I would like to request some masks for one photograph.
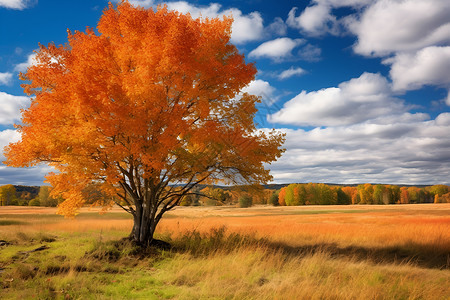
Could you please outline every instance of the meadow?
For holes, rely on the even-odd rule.
[[[0,299],[450,299],[450,204],[412,204],[408,205],[388,205],[304,206],[292,207],[255,206],[250,208],[223,207],[178,207],[165,216],[158,228],[157,238],[170,242],[172,249],[141,249],[122,239],[131,231],[132,221],[129,215],[116,207],[106,214],[99,214],[96,209],[84,208],[75,219],[67,219],[55,214],[56,209],[33,207],[0,207]]]

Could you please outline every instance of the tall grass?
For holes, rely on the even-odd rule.
[[[128,234],[132,224],[124,215],[113,214],[100,217],[90,212],[84,212],[78,220],[67,220],[49,215],[0,215],[0,220],[22,221],[26,224],[11,223],[0,226],[0,240],[4,240],[9,244],[0,247],[0,299],[272,299],[450,299],[450,267],[445,259],[449,252],[449,217],[438,208],[421,211],[398,207],[368,213],[365,208],[350,214],[343,212],[304,214],[272,214],[264,207],[266,216],[261,216],[261,208],[203,210],[199,208],[177,210],[164,220],[157,236],[173,245],[172,250],[142,249],[121,238]],[[186,218],[187,211],[193,214],[191,218]],[[33,251],[44,245],[49,248]]]

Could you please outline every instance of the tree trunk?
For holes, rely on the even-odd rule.
[[[130,239],[138,244],[142,246],[147,246],[151,245],[153,240],[153,236],[156,226],[156,221],[154,215],[150,213],[150,208],[138,205],[134,214],[133,215],[134,222],[132,231],[130,235]]]

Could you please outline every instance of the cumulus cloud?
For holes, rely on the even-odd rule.
[[[342,20],[340,20],[332,13],[334,9],[344,7],[351,7],[358,9],[365,6],[373,0],[313,0],[309,6],[297,16],[298,7],[293,7],[290,11],[288,15],[287,23],[290,27],[298,29],[304,33],[314,36],[319,36],[327,33],[336,35],[341,33],[341,27]]]
[[[363,73],[359,78],[355,78],[341,84],[337,87],[326,88],[318,91],[309,92],[303,91],[292,99],[285,103],[281,110],[267,117],[270,122],[303,126],[339,126],[359,123],[382,116],[397,114],[400,112],[405,112],[407,108],[400,99],[394,98],[391,93],[390,86],[386,79],[379,74],[367,73]]]
[[[294,76],[298,76],[302,75],[307,72],[303,69],[299,67],[296,68],[292,67],[282,72],[277,76],[279,78],[277,79],[283,80]]]
[[[27,57],[27,61],[24,62],[16,65],[14,69],[14,71],[21,72],[26,72],[28,67],[32,65],[32,64],[36,64],[36,55],[34,52]]]
[[[0,85],[6,85],[10,84],[12,79],[13,75],[12,73],[7,72],[5,73],[0,73]]]
[[[240,44],[251,41],[256,41],[261,39],[264,35],[264,31],[263,20],[259,12],[253,12],[248,15],[243,15],[241,11],[237,9],[232,9],[228,11],[230,12],[234,19],[232,26],[231,42],[238,44]],[[227,10],[223,14],[229,14]]]
[[[252,95],[261,96],[262,99],[265,104],[270,106],[272,104],[278,100],[278,96],[276,96],[276,90],[275,88],[271,86],[269,82],[262,80],[258,79],[250,82],[250,84],[243,89],[242,90],[243,93],[248,93]]]
[[[435,85],[447,87],[450,87],[450,46],[444,47],[439,47],[434,46],[430,47],[427,47],[415,53],[400,53],[391,58],[384,60],[384,64],[391,64],[390,76],[392,80],[394,90],[401,91],[418,89],[425,85]]]
[[[287,135],[286,146],[287,150],[279,160],[271,165],[271,169],[275,182],[316,182],[363,183],[432,184],[440,183],[449,184],[450,172],[450,153],[447,149],[450,145],[450,138],[448,134],[450,127],[450,113],[442,113],[434,120],[430,120],[428,115],[404,113],[397,115],[393,123],[390,115],[386,121],[383,116],[376,121],[366,122],[352,125],[322,128],[318,128],[308,131],[301,129],[282,129]]]
[[[429,46],[440,44],[448,45],[450,41],[450,2],[447,0],[430,0],[426,1],[418,0],[407,0],[401,1],[383,0],[379,0],[365,10],[359,18],[350,18],[346,20],[348,28],[359,38],[354,47],[354,51],[359,54],[366,55],[383,56],[400,51],[414,51]]]
[[[262,57],[266,57],[276,61],[280,61],[294,57],[293,56],[292,51],[297,47],[305,42],[303,39],[293,39],[285,37],[283,38],[279,38],[274,40],[268,41],[260,45],[255,49],[249,53],[249,57],[259,58]]]
[[[298,8],[293,7],[288,14],[287,25],[309,35],[318,36],[325,34],[340,35],[344,30],[348,30],[357,36],[358,40],[354,47],[356,53],[368,56],[384,56],[401,51],[414,51],[431,45],[448,45],[450,41],[450,2],[446,0],[406,0],[402,1],[384,0],[313,0],[310,5],[297,14]],[[341,18],[334,15],[334,10],[343,7],[349,7],[354,9],[354,13]]]
[[[332,33],[336,33],[336,19],[331,13],[331,6],[324,2],[320,2],[315,5],[304,8],[306,9],[298,16],[296,16],[297,6],[291,9],[288,15],[287,24],[291,27],[299,29],[311,35],[315,36],[323,34],[328,32]]]
[[[33,1],[29,0],[0,0],[0,7],[4,7],[10,9],[22,10],[27,8],[34,4],[38,0]]]
[[[0,91],[0,108],[1,106],[0,115],[0,125],[9,125],[20,120],[20,109],[27,107],[29,105],[30,101],[28,97],[11,95]]]
[[[0,154],[3,155],[3,151],[4,147],[8,145],[10,143],[14,143],[20,140],[20,134],[17,130],[7,129],[6,130],[0,131]],[[0,160],[4,160],[4,156],[0,156]]]

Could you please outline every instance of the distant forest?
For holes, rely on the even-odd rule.
[[[302,184],[278,184],[266,185],[258,188],[246,186],[215,186],[201,185],[190,195],[185,196],[180,205],[185,206],[210,206],[235,205],[246,207],[256,204],[265,204],[287,206],[310,205],[338,205],[361,204],[387,204],[438,203],[450,203],[450,187],[446,185],[420,186],[408,186],[373,184],[345,185],[317,183],[306,183]],[[0,187],[0,206],[14,205],[19,206],[41,206],[54,207],[64,200],[63,198],[51,196],[51,186],[27,186],[5,185]],[[116,200],[107,195],[97,186],[93,184],[86,187],[83,193],[87,204],[94,205],[101,205]]]

